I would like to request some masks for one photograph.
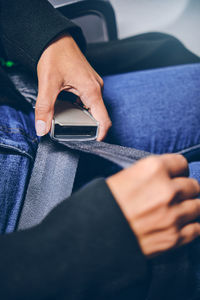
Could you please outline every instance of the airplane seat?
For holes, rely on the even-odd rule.
[[[104,42],[117,39],[117,28],[115,15],[113,7],[109,0],[49,0],[49,2],[64,15],[70,19],[81,27],[88,43]]]

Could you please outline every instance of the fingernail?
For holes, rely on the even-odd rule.
[[[38,136],[44,136],[46,133],[46,124],[45,122],[41,120],[37,120],[36,123],[36,132]]]

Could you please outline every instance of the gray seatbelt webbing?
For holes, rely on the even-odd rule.
[[[53,142],[46,136],[39,145],[37,155],[29,184],[20,219],[18,229],[25,229],[33,226],[41,222],[51,209],[65,199],[71,194],[78,164],[79,156],[78,151],[70,151],[69,149],[93,154],[104,158],[124,168],[128,166],[138,159],[148,156],[150,153],[116,145],[114,145],[92,141],[93,142],[60,142],[63,146]],[[21,70],[13,70],[9,74],[10,77],[17,89],[27,101],[34,106],[37,95],[37,86],[33,79],[28,73]],[[182,154],[189,160],[196,150],[194,146],[192,148],[179,152]]]
[[[50,210],[63,200],[70,196],[72,190],[78,163],[78,152],[68,150],[71,149],[96,155],[102,157],[115,163],[124,168],[128,166],[135,161],[146,156],[150,155],[150,153],[120,146],[96,142],[59,142],[66,148],[59,146],[59,143],[54,143],[46,136],[41,142],[38,148],[36,159],[29,184],[20,219],[18,229],[23,229],[31,227],[41,222]],[[19,69],[14,68],[9,71],[8,75],[12,81],[19,93],[34,107],[37,95],[37,85],[32,76],[28,73]],[[189,160],[196,150],[193,146],[192,148],[178,152],[185,156]]]
[[[76,150],[96,155],[102,157],[115,163],[122,167],[126,167],[135,161],[150,154],[150,153],[120,146],[92,141],[93,142],[63,142],[59,144],[51,141],[49,137],[46,137],[41,139],[38,149],[34,166],[32,172],[25,199],[18,225],[18,229],[25,229],[40,223],[52,208],[68,197],[69,197],[72,191],[73,185],[78,164],[79,156],[78,152]],[[8,74],[16,88],[26,100],[34,106],[37,95],[37,86],[30,74],[21,70],[13,69]]]
[[[131,164],[140,159],[146,157],[150,155],[150,153],[141,150],[137,150],[133,148],[130,148],[117,145],[94,141],[89,141],[91,142],[58,142],[61,144],[71,149],[76,150],[87,153],[92,154],[99,156],[116,164],[123,168],[127,167]]]
[[[104,158],[124,168],[139,159],[149,155],[150,153],[120,146],[95,141],[89,142],[69,142],[55,143],[48,137],[44,137],[40,142],[37,153],[36,158],[23,207],[18,226],[18,230],[26,229],[38,224],[39,224],[50,211],[63,200],[70,196],[73,186],[79,158],[79,154],[76,150],[99,156]]]
[[[32,172],[25,199],[18,225],[18,229],[20,230],[29,228],[40,223],[51,210],[62,201],[71,195],[74,181],[79,159],[79,155],[78,152],[72,151],[54,143],[52,143],[50,139],[44,138],[41,141],[38,147],[36,158]]]

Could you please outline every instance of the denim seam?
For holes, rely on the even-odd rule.
[[[184,149],[177,152],[178,153],[182,153],[180,154],[187,152],[195,150],[199,148],[200,148],[200,144],[196,144],[196,145],[186,148],[184,148]]]
[[[0,143],[0,147],[4,148],[5,149],[10,149],[15,151],[19,153],[20,154],[24,155],[31,159],[33,162],[34,160],[33,156],[32,156],[28,153],[25,151],[21,150],[18,148],[14,146],[8,145],[7,145]]]
[[[37,138],[33,138],[31,137],[22,130],[23,129],[18,128],[6,127],[0,126],[0,130],[4,131],[3,132],[15,134],[21,134],[26,137],[29,138],[30,141],[35,143],[38,142]]]

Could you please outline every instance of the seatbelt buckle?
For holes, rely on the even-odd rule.
[[[55,106],[55,110],[50,133],[51,138],[58,141],[89,141],[94,140],[98,137],[99,124],[88,111],[79,105],[65,100],[57,100]]]

